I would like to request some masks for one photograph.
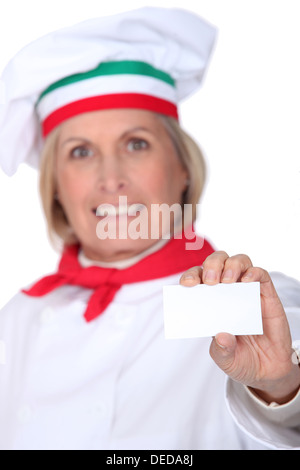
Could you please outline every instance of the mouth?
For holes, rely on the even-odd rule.
[[[128,205],[117,205],[117,206],[110,204],[102,204],[97,207],[92,209],[93,214],[97,217],[120,217],[124,216],[129,217],[134,217],[138,215],[145,207],[144,205],[139,203]]]

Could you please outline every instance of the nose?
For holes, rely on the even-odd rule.
[[[117,194],[127,187],[128,181],[125,170],[123,165],[118,158],[112,157],[106,157],[101,163],[101,165],[98,171],[99,172],[98,185],[99,189],[104,193],[111,194]]]

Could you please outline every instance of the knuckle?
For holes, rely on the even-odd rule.
[[[199,275],[201,271],[201,267],[195,266],[188,269],[182,274],[181,279],[183,279],[187,276],[191,275],[196,278],[200,276]]]
[[[255,272],[259,274],[263,277],[266,278],[270,278],[270,275],[268,271],[260,267],[255,267],[253,268],[254,272]]]
[[[252,262],[249,256],[244,254],[239,254],[232,256],[228,261],[230,260],[231,261],[229,262],[237,266],[241,266],[244,269],[248,269],[246,268],[252,267]]]
[[[227,257],[228,259],[229,255],[227,253],[227,252],[220,250],[219,251],[215,251],[212,255],[212,256],[214,255],[218,256]]]
[[[202,268],[199,266],[194,266],[185,271],[188,273],[199,274],[199,270]]]
[[[241,260],[242,261],[247,261],[251,263],[252,263],[250,258],[247,254],[239,253],[241,254],[237,254],[233,256],[232,257],[232,258]]]
[[[207,268],[207,266],[213,267],[217,267],[224,264],[225,260],[228,258],[228,254],[224,251],[217,251],[207,257],[203,264],[204,267]]]

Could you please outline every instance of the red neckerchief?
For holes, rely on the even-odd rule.
[[[181,238],[173,238],[162,248],[156,252],[147,256],[132,266],[126,269],[106,268],[96,266],[86,267],[82,267],[78,260],[80,245],[72,245],[65,248],[58,269],[56,273],[43,278],[30,288],[21,291],[29,296],[38,297],[43,296],[64,285],[74,285],[94,290],[89,300],[84,316],[87,322],[91,321],[100,315],[112,301],[114,297],[122,285],[146,281],[165,277],[182,272],[191,267],[198,265],[200,266],[204,261],[214,250],[206,240],[201,239],[194,234],[194,238],[190,240],[191,232],[190,230],[188,239],[183,231]],[[198,245],[203,247],[199,249],[187,249],[186,243],[196,244],[196,240]]]

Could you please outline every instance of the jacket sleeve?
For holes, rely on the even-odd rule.
[[[287,404],[282,405],[272,404],[268,405],[257,397],[244,386],[229,379],[228,378],[226,389],[226,399],[229,410],[236,423],[246,434],[250,435],[257,441],[273,449],[300,449],[300,390],[295,398]],[[290,326],[293,343],[295,350],[300,350],[300,283],[296,280],[288,277],[280,273],[273,273],[271,276],[277,292],[283,304]],[[298,360],[296,353],[293,359]]]

